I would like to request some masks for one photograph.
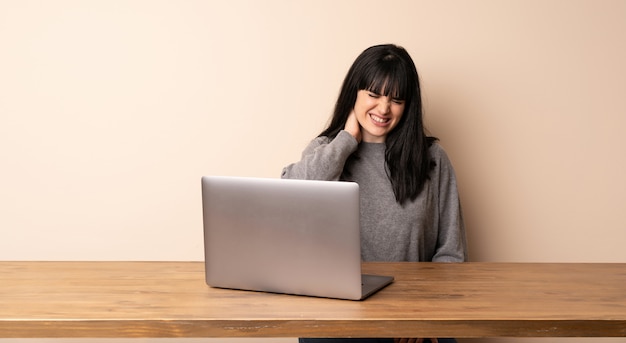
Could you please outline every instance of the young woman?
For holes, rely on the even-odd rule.
[[[329,126],[305,148],[300,161],[286,166],[282,172],[282,178],[354,181],[360,186],[360,208],[362,257],[363,261],[405,261],[462,262],[467,260],[467,250],[464,226],[454,170],[446,154],[435,138],[427,136],[422,119],[422,105],[418,73],[410,56],[402,47],[390,44],[373,46],[361,53],[348,71],[339,94]],[[301,342],[316,342],[316,339],[301,339]]]

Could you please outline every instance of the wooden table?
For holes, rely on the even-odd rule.
[[[439,264],[431,263],[365,263],[363,272],[395,275],[396,282],[364,301],[338,300],[211,288],[204,283],[204,268],[202,262],[0,262],[0,338],[72,337],[320,337],[492,337],[591,336],[626,337],[626,264],[557,264],[489,263]]]

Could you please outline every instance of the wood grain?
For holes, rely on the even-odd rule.
[[[601,264],[464,263],[460,264],[412,263],[367,263],[363,265],[364,272],[395,276],[396,282],[364,301],[352,301],[210,288],[204,282],[204,267],[202,262],[0,262],[0,338],[66,337],[419,337],[506,337],[585,336],[626,337],[626,264],[615,263]]]

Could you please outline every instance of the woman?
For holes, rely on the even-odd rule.
[[[345,77],[329,126],[304,149],[301,160],[284,168],[282,178],[354,181],[360,186],[360,208],[362,257],[363,261],[405,261],[462,262],[467,260],[466,237],[454,171],[446,154],[435,138],[427,136],[423,125],[422,105],[418,73],[411,58],[405,49],[394,44],[371,46],[358,56]],[[300,342],[315,342],[311,338]]]

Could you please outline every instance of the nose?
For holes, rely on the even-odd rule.
[[[389,112],[390,111],[391,101],[392,100],[387,97],[381,96],[379,99],[377,107],[381,114],[385,114]]]

